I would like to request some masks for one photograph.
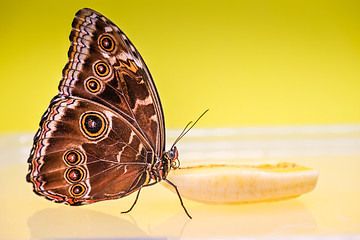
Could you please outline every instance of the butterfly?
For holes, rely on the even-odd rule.
[[[34,137],[33,146],[28,160],[29,170],[26,178],[28,182],[32,183],[34,192],[54,202],[77,206],[105,200],[122,198],[138,190],[135,200],[128,212],[133,208],[143,187],[150,186],[164,180],[175,188],[185,213],[191,218],[184,205],[177,187],[166,178],[170,170],[179,166],[178,153],[175,143],[184,135],[186,127],[169,151],[165,152],[165,128],[163,111],[157,90],[148,69],[139,53],[125,34],[110,20],[94,10],[84,8],[77,12],[73,21],[70,37],[71,46],[68,52],[68,62],[63,69],[57,95],[52,99],[48,108],[41,118],[39,129]]]

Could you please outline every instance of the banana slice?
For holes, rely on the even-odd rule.
[[[225,204],[254,202],[279,200],[296,197],[305,193],[309,192],[315,188],[318,177],[318,172],[313,169],[305,167],[292,163],[281,162],[276,164],[246,165],[225,165],[215,164],[192,166],[180,168],[171,171],[168,176],[168,180],[177,185],[182,196],[199,202]]]

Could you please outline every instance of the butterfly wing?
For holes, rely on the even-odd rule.
[[[150,147],[143,144],[144,140],[134,127],[112,110],[95,102],[69,96],[56,96],[52,101],[47,111],[43,116],[40,124],[40,128],[34,138],[34,144],[31,154],[32,162],[28,178],[34,185],[35,192],[57,202],[66,202],[70,204],[83,204],[101,200],[122,197],[136,190],[143,184],[149,181],[149,175],[147,169],[151,164],[153,151]]]
[[[149,72],[142,58],[134,46],[124,33],[113,23],[103,15],[87,8],[81,10],[76,14],[72,24],[72,31],[70,35],[71,46],[68,53],[69,60],[63,71],[63,76],[59,86],[59,93],[65,95],[76,96],[92,100],[100,103],[116,111],[133,124],[148,141],[157,154],[161,157],[164,146],[165,137],[163,113],[160,100],[155,85]]]
[[[123,197],[137,190],[140,186],[149,182],[149,170],[157,156],[161,156],[164,149],[164,124],[162,108],[156,89],[150,74],[139,53],[121,30],[107,18],[91,9],[82,9],[76,15],[72,24],[73,28],[70,36],[71,46],[68,53],[69,60],[64,69],[62,78],[59,86],[59,93],[51,102],[40,123],[40,127],[34,138],[34,144],[29,159],[29,172],[26,179],[33,184],[36,193],[56,202],[65,202],[72,205],[86,204],[97,201]]]

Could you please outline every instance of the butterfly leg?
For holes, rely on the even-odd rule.
[[[175,189],[180,201],[181,205],[183,208],[185,212],[190,219],[192,219],[192,218],[188,212],[184,205],[180,194],[177,188],[177,186],[168,180],[166,179],[163,180],[165,181],[173,187],[175,188],[173,189]]]
[[[127,213],[131,211],[137,202],[138,198],[139,198],[140,192],[143,187],[151,186],[157,183],[158,182],[154,182],[149,184],[143,185],[141,186],[138,191],[134,202],[130,208],[129,210],[121,212],[123,215],[123,213]]]

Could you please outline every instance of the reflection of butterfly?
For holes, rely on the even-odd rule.
[[[42,117],[39,129],[34,138],[34,142],[29,159],[29,172],[26,179],[33,184],[34,192],[54,202],[76,205],[82,205],[104,200],[122,198],[145,186],[149,186],[164,180],[176,188],[166,177],[171,168],[177,168],[177,150],[174,145],[169,152],[165,152],[165,132],[162,106],[156,88],[149,72],[141,56],[127,37],[117,26],[104,16],[90,9],[82,9],[76,15],[72,24],[73,29],[70,35],[71,46],[68,53],[69,60],[64,69],[57,96],[53,98],[48,109]],[[190,218],[182,202],[179,193],[177,192],[183,207]],[[134,205],[140,192],[140,190],[130,211]]]

